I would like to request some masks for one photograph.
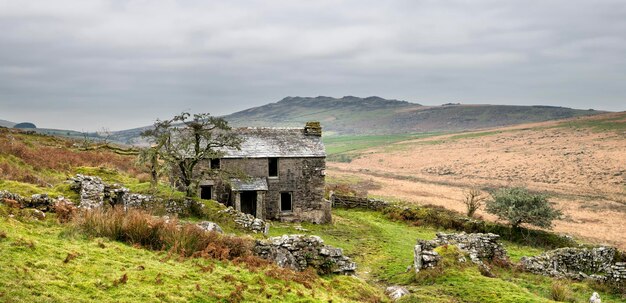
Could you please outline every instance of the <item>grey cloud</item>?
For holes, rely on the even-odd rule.
[[[449,102],[517,104],[544,104],[626,111],[626,72],[626,4],[622,1],[433,1],[170,1],[0,1],[0,118],[19,121],[28,120],[49,127],[96,130],[101,127],[120,129],[148,124],[157,117],[164,118],[182,110],[201,111],[224,114],[274,101],[288,95],[375,95],[430,104]]]

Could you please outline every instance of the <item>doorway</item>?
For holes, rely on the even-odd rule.
[[[257,211],[257,192],[255,191],[242,191],[240,194],[241,212],[245,213],[250,214],[256,217]]]
[[[212,199],[212,186],[210,185],[205,185],[200,187],[200,198],[203,199],[209,200]]]

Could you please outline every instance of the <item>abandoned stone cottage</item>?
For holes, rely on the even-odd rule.
[[[326,223],[331,221],[330,202],[324,199],[326,149],[321,140],[322,131],[319,122],[308,122],[304,128],[240,128],[234,130],[242,140],[240,150],[229,149],[224,151],[224,156],[219,159],[208,159],[199,165],[200,169],[212,168],[231,172],[237,172],[246,177],[224,179],[207,178],[200,181],[199,195],[205,199],[213,199],[230,206],[242,212],[251,214],[258,218],[285,221],[306,221],[318,223]]]

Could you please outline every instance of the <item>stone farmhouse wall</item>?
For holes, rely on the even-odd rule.
[[[325,168],[325,158],[278,158],[278,177],[269,177],[268,158],[224,158],[220,160],[221,170],[253,177],[267,178],[268,190],[260,198],[264,200],[263,218],[268,219],[286,221],[309,221],[319,223],[329,222],[330,207],[329,202],[324,200],[324,191],[325,177],[323,172]],[[229,183],[216,179],[205,182],[214,186],[214,191],[212,198],[230,206],[234,204],[234,197],[230,194]],[[281,212],[280,205],[280,192],[292,192],[292,212]],[[199,171],[206,170],[211,163],[207,160],[197,166]]]

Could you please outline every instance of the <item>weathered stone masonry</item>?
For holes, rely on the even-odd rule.
[[[285,235],[278,237],[273,237],[266,240],[257,240],[254,250],[256,255],[262,258],[270,260],[282,267],[300,271],[304,270],[309,267],[317,269],[318,273],[323,274],[333,273],[340,274],[354,274],[356,267],[356,263],[352,262],[350,258],[343,255],[342,249],[326,245],[320,237],[316,236],[294,235]]]
[[[467,233],[452,234],[438,233],[436,238],[428,241],[420,240],[414,248],[414,266],[415,272],[419,272],[422,268],[430,268],[436,266],[438,262],[441,258],[438,253],[434,251],[434,248],[445,245],[455,245],[463,252],[467,253],[471,261],[482,266],[482,260],[497,260],[508,261],[508,256],[506,251],[502,245],[497,241],[500,236],[496,234],[486,233],[488,234],[479,233],[465,234]]]
[[[606,247],[605,246],[590,248],[562,248],[549,251],[535,257],[523,257],[520,263],[524,269],[531,272],[548,276],[559,277],[565,277],[578,280],[589,279],[613,284],[626,285],[626,263],[622,262],[614,262],[613,264],[617,250],[612,247]]]
[[[220,159],[206,159],[198,165],[195,174],[200,177],[211,167],[243,177],[225,179],[216,177],[207,177],[201,180],[199,193],[201,197],[214,199],[243,212],[253,215],[258,218],[285,221],[306,221],[318,223],[330,223],[330,202],[324,199],[325,173],[325,149],[321,139],[321,127],[317,124],[308,123],[306,127],[297,129],[273,128],[245,128],[233,130],[243,139],[241,150],[223,150],[224,156]]]

